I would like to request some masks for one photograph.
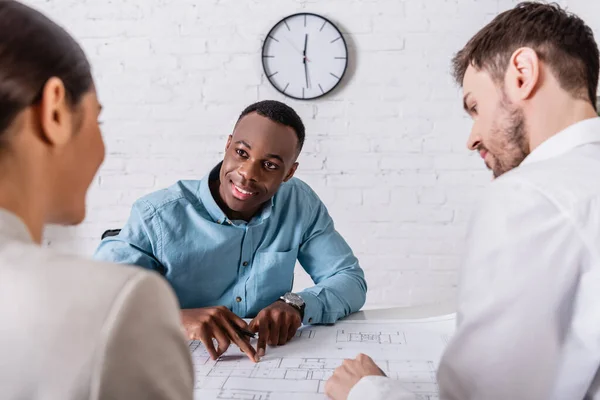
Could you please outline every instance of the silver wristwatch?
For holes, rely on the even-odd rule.
[[[301,320],[305,319],[304,318],[304,315],[305,303],[301,296],[298,296],[300,295],[293,293],[289,292],[278,298],[281,300],[295,308],[299,311],[301,316]]]

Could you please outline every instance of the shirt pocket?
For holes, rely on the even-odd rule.
[[[261,308],[268,306],[284,294],[292,290],[294,277],[294,270],[298,254],[298,248],[293,249],[285,252],[263,251],[255,253],[253,265],[256,285],[256,292]]]

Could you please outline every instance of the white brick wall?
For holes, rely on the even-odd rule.
[[[107,159],[90,192],[87,222],[76,228],[48,228],[47,243],[62,250],[86,254],[93,252],[104,229],[120,227],[127,217],[132,202],[141,195],[172,184],[176,179],[201,177],[221,158],[225,140],[241,110],[251,102],[272,97],[289,103],[303,118],[309,132],[297,175],[307,181],[325,201],[339,228],[362,261],[369,283],[368,306],[412,305],[453,300],[465,229],[472,203],[490,178],[481,161],[464,148],[471,122],[463,115],[459,91],[449,75],[450,57],[481,27],[497,13],[514,5],[515,0],[204,0],[28,0],[69,29],[82,44],[92,62],[101,101],[105,107],[103,129],[107,145]],[[264,78],[260,56],[263,37],[280,18],[300,10],[321,13],[339,25],[350,47],[351,65],[343,86],[324,99],[308,102],[293,101],[278,94]],[[592,7],[589,0],[566,0],[583,10]],[[310,283],[300,270],[296,282],[299,287]],[[599,27],[597,14],[586,11],[592,25]]]

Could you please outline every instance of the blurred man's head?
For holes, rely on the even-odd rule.
[[[596,107],[596,95],[600,65],[598,48],[590,28],[578,17],[568,13],[556,5],[526,2],[502,13],[475,35],[453,59],[454,75],[458,83],[463,86],[464,98],[464,107],[474,121],[468,144],[469,149],[478,151],[496,177],[518,166],[533,149],[554,132],[548,132],[554,127],[561,129],[581,119],[580,114],[589,115]]]

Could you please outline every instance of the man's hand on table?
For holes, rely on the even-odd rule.
[[[181,310],[182,323],[185,329],[187,336],[190,340],[200,340],[207,350],[213,360],[215,360],[223,354],[229,347],[232,342],[236,344],[249,358],[253,363],[258,361],[255,349],[251,346],[249,337],[239,334],[234,325],[244,329],[249,329],[248,324],[227,308],[222,306]],[[213,338],[217,340],[218,344],[217,348],[214,347]]]
[[[267,343],[272,346],[283,345],[291,340],[302,323],[300,311],[287,303],[278,300],[261,311],[251,322],[249,326],[250,331],[259,333],[257,348],[257,355],[260,357],[264,356]]]
[[[331,400],[346,400],[351,390],[363,377],[370,376],[386,376],[383,372],[375,363],[371,358],[363,354],[359,354],[355,360],[344,360],[343,364],[335,370],[331,378],[326,382],[325,389],[325,393]]]

